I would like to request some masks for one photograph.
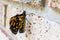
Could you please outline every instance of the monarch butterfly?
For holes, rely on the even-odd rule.
[[[19,15],[19,14],[16,15],[10,18],[10,23],[9,21],[10,27],[10,29],[13,34],[17,34],[18,30],[20,32],[18,33],[23,33],[25,31],[26,23],[26,11],[23,11],[23,13]]]

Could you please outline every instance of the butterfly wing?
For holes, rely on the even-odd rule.
[[[10,29],[12,33],[17,34],[18,30],[19,30],[20,33],[23,33],[25,30],[26,25],[26,21],[25,16],[26,18],[26,12],[24,11],[23,13],[19,15],[17,14],[16,16],[12,17],[11,16],[10,23]]]
[[[26,13],[25,10],[21,16],[22,21],[21,22],[22,26],[19,30],[20,33],[23,33],[25,31],[26,23],[26,17],[25,19],[26,15]],[[20,18],[19,17],[19,19],[20,19]]]
[[[16,17],[12,17],[10,20],[10,29],[13,34],[17,34],[19,28],[17,24],[19,23],[16,23]]]

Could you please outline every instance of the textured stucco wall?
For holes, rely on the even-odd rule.
[[[1,2],[0,5],[0,24],[4,25],[4,6]]]
[[[19,40],[60,40],[60,30],[59,32],[60,28],[60,25],[59,24],[55,22],[45,18],[46,17],[35,15],[35,12],[34,14],[30,12],[25,11],[27,12],[28,15],[28,13],[30,14],[25,17],[28,19],[26,26],[26,31],[23,33],[19,33],[19,31],[17,35],[11,34],[13,35]],[[23,12],[23,8],[22,10],[18,8],[15,8],[10,5],[9,7],[8,5],[7,14],[6,27],[11,33],[11,31],[9,29],[10,25],[9,27],[9,21],[11,17],[17,14],[21,14]],[[28,23],[28,21],[29,21],[29,22]]]
[[[17,40],[60,40],[60,24],[57,23],[60,23],[59,19],[60,20],[59,18],[60,16],[54,13],[57,13],[50,8],[51,7],[46,7],[45,11],[41,11],[40,14],[38,11],[36,14],[37,9],[36,12],[34,9],[33,11],[28,9],[29,10],[25,9],[27,13],[28,14],[30,14],[25,17],[28,19],[28,20],[26,24],[26,28],[24,33],[19,33],[18,31],[17,35],[12,34],[9,28],[10,26],[9,27],[9,22],[11,17],[17,14],[21,14],[23,12],[24,8],[21,7],[21,9],[15,6],[13,7],[10,5],[8,5],[7,10],[7,15],[6,24],[6,28],[8,31],[6,32],[10,32],[12,36],[15,36]],[[4,20],[2,19],[4,17],[0,16],[0,21],[1,19]],[[2,22],[0,22],[0,23],[4,23]],[[1,7],[3,10],[2,6]],[[1,13],[0,15],[2,15]],[[2,38],[1,36],[0,38]],[[7,38],[6,40],[8,40]],[[49,10],[48,11],[48,9],[49,9]],[[2,10],[1,11],[2,13]],[[55,21],[55,19],[56,19],[56,20]],[[28,21],[29,21],[29,22],[28,23]],[[1,18],[1,17],[2,17],[2,18]]]

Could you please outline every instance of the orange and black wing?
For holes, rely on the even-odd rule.
[[[16,17],[12,17],[10,20],[10,29],[12,33],[17,34],[19,27],[18,28],[18,23]]]
[[[10,22],[10,29],[12,33],[17,34],[18,30],[21,34],[22,33],[25,31],[26,23],[26,17],[25,19],[26,15],[26,13],[25,10],[22,14],[18,15],[18,14],[15,16],[11,17]]]
[[[18,17],[20,21],[19,23],[20,29],[19,27],[19,32],[22,33],[25,31],[26,23],[26,12],[25,11],[19,16]]]

